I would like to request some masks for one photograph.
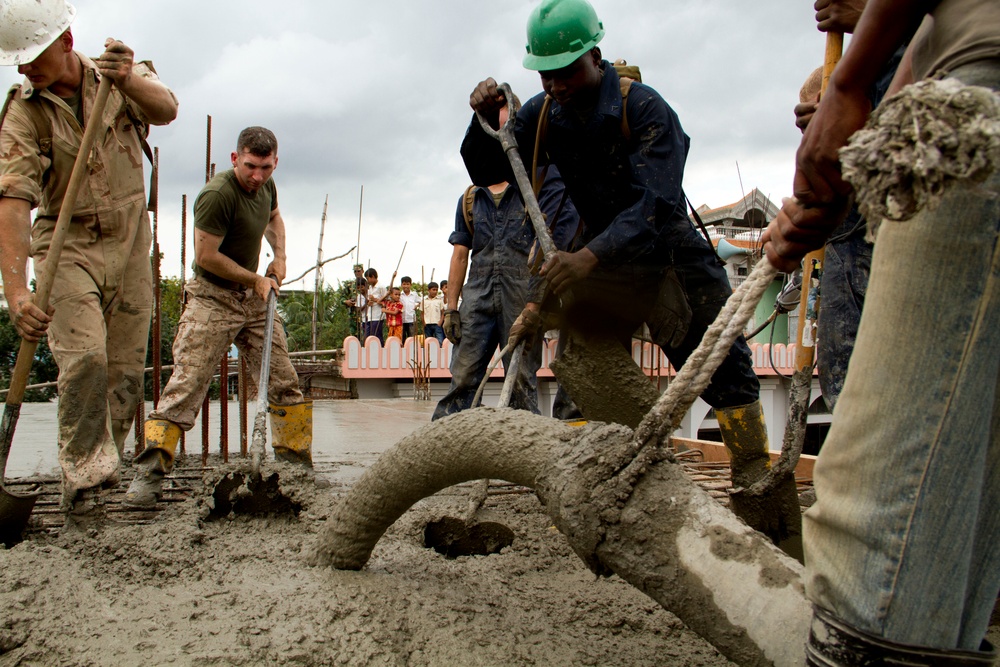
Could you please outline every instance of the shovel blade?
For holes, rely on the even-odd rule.
[[[13,493],[6,488],[3,483],[9,453],[20,410],[20,403],[13,404],[7,403],[5,407],[0,430],[0,540],[5,546],[10,547],[19,542],[39,494],[20,495]]]
[[[21,536],[28,522],[38,495],[21,496],[12,493],[0,484],[0,541],[8,548],[21,541]]]
[[[280,515],[298,515],[302,508],[301,504],[285,496],[280,489],[278,472],[265,477],[260,474],[233,472],[223,477],[216,485],[213,491],[210,517],[214,519],[227,518],[231,513],[255,516]]]

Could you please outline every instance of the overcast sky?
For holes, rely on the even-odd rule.
[[[536,73],[522,69],[526,20],[536,0],[489,3],[465,0],[372,0],[365,2],[226,0],[77,0],[76,48],[91,56],[101,53],[105,36],[123,40],[142,59],[152,60],[161,78],[180,99],[179,118],[168,127],[154,128],[149,139],[160,155],[159,239],[165,277],[180,274],[181,195],[188,196],[188,239],[191,235],[193,201],[204,181],[207,115],[212,117],[212,161],[226,170],[239,130],[251,124],[271,128],[279,139],[279,165],[274,176],[288,236],[288,272],[293,277],[315,263],[324,197],[330,195],[323,258],[342,254],[358,242],[359,196],[364,185],[359,258],[377,269],[386,285],[406,244],[399,275],[445,279],[452,250],[446,240],[453,226],[457,200],[469,182],[458,150],[471,116],[467,97],[477,82],[489,76],[508,82],[523,100],[542,90]],[[644,82],[656,88],[678,114],[691,142],[683,187],[695,205],[719,206],[735,201],[756,186],[777,203],[790,194],[794,155],[800,136],[791,114],[801,82],[823,60],[824,36],[816,30],[811,0],[592,0],[607,33],[600,45],[608,60],[622,57],[641,68]],[[325,266],[326,283],[350,277],[354,254]],[[21,79],[14,68],[0,68],[0,81],[5,87]],[[313,287],[312,275],[289,288]]]

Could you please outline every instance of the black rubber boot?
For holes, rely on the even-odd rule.
[[[814,667],[990,667],[998,657],[998,653],[989,642],[984,640],[979,651],[959,650],[948,650],[895,643],[872,635],[852,627],[825,610],[815,606],[806,651],[806,665]]]

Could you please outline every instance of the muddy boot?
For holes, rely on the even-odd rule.
[[[990,643],[984,640],[979,651],[961,650],[948,650],[900,644],[872,635],[851,626],[828,611],[815,607],[808,642],[806,646],[806,665],[813,667],[843,667],[859,665],[905,665],[915,667],[988,667],[994,664],[999,654]]]
[[[63,530],[64,534],[70,536],[85,535],[101,528],[106,523],[106,516],[105,493],[99,488],[95,487],[78,491],[73,499],[66,507],[66,515]]]
[[[770,492],[760,496],[752,496],[742,491],[763,477],[771,467],[767,433],[760,400],[747,405],[715,410],[723,440],[730,454],[733,490],[730,498],[732,511],[751,527],[766,535],[781,549],[801,562],[803,558],[801,531],[801,512],[793,473],[785,475]]]
[[[136,473],[124,497],[123,504],[128,507],[144,509],[154,508],[161,495],[162,478],[171,471],[173,463],[176,446],[181,434],[181,428],[168,420],[151,419],[144,422],[146,449],[135,459]]]
[[[312,442],[312,415],[313,403],[310,399],[305,402],[286,406],[270,404],[271,416],[270,420],[272,440],[276,460],[300,464],[312,468],[311,446]]]

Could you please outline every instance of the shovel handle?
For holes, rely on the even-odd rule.
[[[531,221],[543,255],[543,260],[547,260],[557,251],[550,232],[547,227],[529,178],[519,153],[514,131],[514,126],[517,110],[514,103],[514,96],[508,83],[502,83],[497,87],[503,94],[507,102],[508,118],[499,130],[493,130],[486,118],[477,111],[475,116],[486,133],[500,142],[507,156],[514,173],[515,179]]]
[[[62,251],[72,219],[77,197],[87,173],[89,158],[98,132],[104,129],[103,116],[112,83],[111,78],[104,76],[101,80],[89,122],[86,127],[62,202],[54,231],[46,256],[42,273],[37,278],[34,302],[43,312],[47,312],[49,300]],[[34,356],[38,343],[22,339],[5,404],[12,406],[20,405],[23,399]]]
[[[261,365],[258,385],[258,411],[266,411],[268,407],[268,398],[267,398],[269,379],[270,362],[277,296],[273,287],[268,294],[264,336],[261,357]],[[276,279],[273,273],[270,277]]]
[[[812,334],[806,335],[806,328],[811,326],[818,316],[820,293],[810,289],[814,263],[821,267],[825,260],[825,247],[807,254],[803,260],[803,270],[794,366],[796,372],[802,373],[811,370],[815,360],[815,349]],[[843,33],[827,32],[826,38],[823,71],[821,87],[821,99],[827,88],[830,78],[843,53]],[[809,313],[811,292],[815,313]]]
[[[261,462],[265,456],[266,416],[269,408],[268,392],[270,363],[277,295],[273,287],[268,294],[265,327],[263,338],[258,386],[258,401],[254,424],[251,447],[251,475],[259,478]],[[277,280],[276,276],[272,274],[267,277]]]

